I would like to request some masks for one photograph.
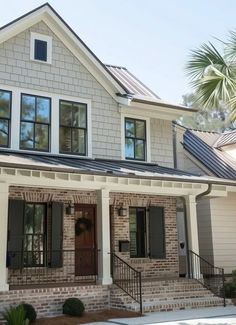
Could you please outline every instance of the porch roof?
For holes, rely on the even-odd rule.
[[[22,153],[16,152],[2,151],[0,154],[0,167],[16,168],[36,170],[43,170],[55,172],[61,172],[85,174],[111,176],[132,178],[133,177],[143,179],[143,178],[150,179],[155,179],[171,181],[177,181],[194,183],[209,184],[209,183],[216,184],[236,186],[235,182],[214,177],[208,176],[201,176],[177,169],[160,166],[158,164],[127,161],[98,159],[92,159],[73,157],[68,157],[52,155]]]

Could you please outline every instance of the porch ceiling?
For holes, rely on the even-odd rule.
[[[88,190],[98,190],[103,188],[113,192],[139,193],[174,196],[196,195],[206,190],[209,183],[213,184],[211,196],[227,196],[227,185],[236,186],[235,182],[209,177],[202,177],[194,175],[178,170],[159,166],[155,164],[135,163],[120,161],[96,160],[88,159],[66,158],[51,156],[34,155],[11,153],[0,153],[0,180],[6,182],[10,185],[56,188]]]

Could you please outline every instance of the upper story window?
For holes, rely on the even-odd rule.
[[[52,37],[32,32],[31,35],[31,42],[30,55],[30,59],[35,61],[47,63],[51,64],[52,58]]]
[[[60,134],[59,147],[60,153],[65,153],[82,155],[86,155],[87,147],[87,105],[82,103],[78,103],[69,101],[60,100]]]
[[[146,121],[144,120],[135,119],[131,118],[125,118],[125,158],[127,159],[140,160],[146,160]]]
[[[10,130],[11,110],[11,92],[3,90],[0,90],[0,146],[3,147],[9,147],[10,137]]]
[[[37,96],[25,94],[21,94],[21,112],[20,135],[20,149],[34,150],[41,151],[49,151],[50,135],[51,103],[51,99],[46,97]]]

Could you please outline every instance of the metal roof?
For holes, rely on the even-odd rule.
[[[94,159],[80,158],[56,156],[51,155],[33,154],[10,152],[0,152],[0,166],[8,166],[33,167],[37,169],[44,168],[54,170],[62,169],[70,171],[71,169],[85,172],[100,172],[117,175],[136,175],[149,176],[159,174],[163,175],[188,176],[196,176],[196,175],[180,170],[160,166],[156,164],[122,161],[99,159]]]
[[[231,181],[232,180],[218,178],[209,176],[201,176],[181,170],[161,166],[151,163],[143,163],[119,160],[92,159],[84,158],[57,156],[56,155],[32,154],[9,151],[2,151],[0,154],[0,167],[5,168],[15,168],[45,171],[71,173],[77,173],[91,175],[96,175],[145,179],[180,182],[184,182],[206,184],[215,184],[236,186],[236,183]]]
[[[146,86],[139,80],[129,71],[124,67],[112,65],[105,65],[115,78],[119,80],[125,87],[128,90],[131,95],[139,95],[147,97],[156,99],[160,99],[157,95]]]
[[[234,144],[236,143],[236,130],[234,131],[230,131],[222,134],[219,138],[216,144],[214,145],[218,148],[222,148],[221,147],[229,145]]]
[[[184,135],[183,145],[185,149],[205,166],[215,175],[222,178],[232,179],[235,180],[236,178],[236,161],[231,158],[227,153],[218,149],[214,147],[214,141],[218,140],[221,134],[211,132],[187,130]]]

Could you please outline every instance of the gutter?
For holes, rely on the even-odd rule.
[[[212,183],[208,184],[208,189],[205,191],[197,195],[196,196],[196,201],[199,199],[203,198],[203,196],[205,196],[209,194],[212,190]]]

